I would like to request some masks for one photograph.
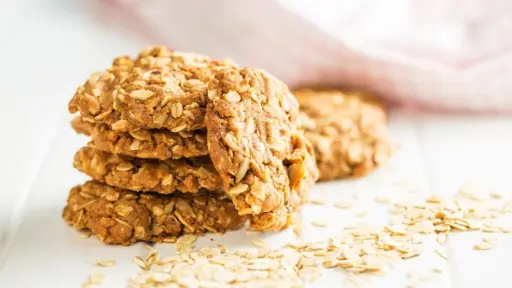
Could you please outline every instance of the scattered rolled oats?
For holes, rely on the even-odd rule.
[[[420,252],[415,251],[411,251],[401,255],[402,259],[410,259],[416,257],[420,255]]]
[[[142,269],[147,271],[148,270],[149,270],[151,266],[146,262],[146,260],[138,256],[137,255],[134,259],[134,261],[137,265],[138,266]]]
[[[311,204],[320,205],[325,205],[326,201],[325,203],[325,200],[321,199],[311,199],[310,202]]]
[[[496,242],[500,239],[496,236],[492,235],[485,235],[482,239],[482,241],[487,242],[494,243],[492,242]]]
[[[502,233],[502,229],[501,229],[497,227],[484,227],[483,229],[482,227],[482,232],[487,233]]]
[[[106,278],[104,274],[91,274],[87,279],[82,285],[83,288],[87,288],[95,286],[102,284],[105,278]]]
[[[310,223],[314,226],[324,228],[322,227],[327,227],[327,223],[324,221],[319,220],[315,220]]]
[[[261,249],[258,253],[243,251],[228,252],[224,249],[211,254],[207,248],[184,254],[174,260],[173,267],[187,267],[192,270],[207,266],[209,270],[201,270],[200,276],[206,271],[216,271],[217,275],[229,275],[222,279],[211,277],[208,283],[213,286],[222,284],[228,279],[231,287],[257,287],[263,284],[302,287],[320,277],[323,269],[342,269],[354,276],[364,273],[379,275],[385,272],[387,267],[403,259],[408,259],[421,255],[423,238],[434,234],[439,242],[444,242],[449,233],[477,230],[482,230],[487,226],[496,226],[495,221],[483,221],[488,217],[485,213],[479,216],[474,215],[473,209],[463,211],[462,200],[481,202],[467,195],[455,199],[458,204],[453,205],[448,198],[438,202],[431,197],[421,202],[397,203],[404,210],[390,224],[383,227],[371,227],[367,225],[356,225],[347,229],[341,238],[332,238],[322,241],[297,244],[290,243],[276,250],[272,250],[260,239],[251,240],[253,244]],[[410,278],[414,280],[414,285],[419,285],[419,282],[429,281],[434,277],[432,273],[443,273],[442,268],[433,268],[429,271],[424,273],[410,274]],[[476,250],[487,250],[493,248],[497,240],[493,233],[484,236],[483,241],[475,245]],[[147,284],[155,282],[150,276],[142,277],[148,273],[154,273],[150,271],[140,273],[135,279]],[[179,279],[160,276],[168,284],[180,284]],[[448,258],[444,250],[436,248],[435,252],[444,259]],[[173,275],[182,275],[170,267],[166,274]],[[475,221],[480,221],[484,224],[478,226]],[[238,277],[232,277],[233,273],[237,273]],[[229,269],[227,271],[213,269]],[[230,270],[236,267],[240,270]],[[141,285],[136,287],[149,287]]]
[[[101,267],[112,267],[116,265],[116,261],[112,260],[100,260],[95,263],[96,266]]]
[[[428,282],[433,280],[433,275],[424,273],[423,273],[419,275],[418,275],[417,279],[422,282]]]
[[[361,217],[365,217],[367,215],[365,211],[360,211],[356,213],[355,216],[355,217],[359,217],[357,218]]]
[[[494,191],[495,192],[490,192],[489,195],[491,198],[498,199],[503,199],[503,195],[501,193]]]
[[[433,267],[432,272],[433,272],[438,274],[443,273],[443,269],[438,267],[434,268]]]
[[[436,249],[435,252],[437,254],[441,257],[447,260],[448,260],[448,257],[445,251],[444,250]]]
[[[477,250],[490,250],[494,248],[496,244],[492,242],[488,242],[484,241],[485,242],[481,242],[474,245],[474,249]]]
[[[268,244],[262,239],[251,239],[250,242],[255,246],[259,248],[268,248]]]
[[[436,236],[436,240],[439,244],[444,245],[447,239],[446,234],[442,233],[441,234],[437,234]]]
[[[382,195],[380,195],[374,198],[374,199],[376,202],[386,204],[390,202],[391,200],[388,196]]]
[[[337,201],[339,202],[335,202],[334,205],[337,208],[344,209],[348,209],[352,207],[353,207],[354,203],[349,201]]]
[[[298,237],[302,236],[303,232],[303,225],[301,221],[296,221],[292,229],[293,233]]]

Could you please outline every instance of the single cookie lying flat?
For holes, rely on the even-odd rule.
[[[206,113],[207,139],[212,162],[222,179],[226,193],[231,197],[240,215],[253,215],[251,225],[254,229],[266,231],[275,231],[286,227],[290,222],[291,213],[302,203],[306,193],[317,179],[318,172],[316,168],[312,149],[299,128],[298,121],[299,110],[297,101],[289,91],[286,85],[264,71],[252,68],[234,69],[227,68],[216,73],[215,79],[209,85],[208,95],[210,99]]]
[[[80,112],[81,116],[90,122],[103,123],[113,126],[122,126],[129,130],[140,128],[149,129],[159,129],[164,128],[173,132],[190,131],[204,127],[205,106],[207,101],[207,84],[213,77],[214,71],[223,67],[232,67],[230,62],[213,60],[205,56],[188,53],[175,52],[163,47],[150,47],[139,54],[138,58],[134,60],[126,56],[115,58],[111,68],[106,71],[93,74],[83,86],[79,87],[68,105],[68,109],[72,113]]]
[[[188,158],[208,155],[208,150],[206,140],[206,132],[204,129],[187,132],[183,131],[176,133],[171,132],[165,129],[156,129],[152,130],[140,129],[127,132],[124,132],[116,126],[111,127],[108,125],[100,123],[91,123],[84,120],[80,117],[76,117],[72,122],[72,127],[76,132],[90,136],[95,147],[106,152],[121,154],[141,158],[152,158],[164,160],[169,158],[176,159],[184,157]]]
[[[196,193],[204,189],[211,191],[217,190],[221,188],[221,179],[219,175],[213,167],[208,157],[204,157],[188,159],[167,160],[147,159],[142,159],[116,154],[109,153],[90,147],[83,147],[75,154],[74,163],[74,167],[88,175],[94,179],[112,186],[135,191],[151,191],[166,194],[172,193],[178,190],[184,193]]]
[[[246,222],[246,218],[239,216],[232,202],[225,195],[181,194],[165,195],[150,193],[136,193],[116,188],[94,181],[89,181],[82,185],[74,187],[70,192],[63,215],[66,222],[78,229],[88,229],[102,241],[108,244],[130,245],[138,241],[160,242],[165,241],[174,241],[176,236],[184,234],[203,234],[207,232],[222,233],[226,231],[240,229]]]
[[[300,90],[294,92],[301,106],[301,119],[306,131],[306,137],[310,140],[314,147],[317,165],[320,171],[319,181],[323,181],[353,176],[363,176],[385,162],[391,156],[391,145],[389,141],[387,130],[387,117],[384,107],[377,101],[370,96],[365,94],[344,92],[335,90],[322,91],[306,90]]]

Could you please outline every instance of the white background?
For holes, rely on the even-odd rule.
[[[67,103],[76,88],[92,71],[107,67],[114,55],[135,53],[146,44],[127,31],[107,29],[98,22],[83,1],[60,1],[0,3],[0,104],[0,149],[2,153],[0,203],[0,287],[79,287],[88,274],[99,271],[90,264],[99,259],[115,259],[121,264],[110,270],[101,270],[110,277],[103,287],[125,287],[125,279],[136,271],[130,259],[142,251],[142,247],[106,247],[94,239],[82,240],[59,217],[70,187],[83,181],[85,177],[72,169],[72,157],[77,148],[86,143],[85,139],[74,134],[68,123]],[[402,148],[390,164],[362,181],[342,181],[318,185],[312,193],[335,199],[358,188],[364,197],[358,205],[369,209],[369,219],[382,218],[382,213],[371,200],[373,195],[380,193],[401,193],[412,186],[426,193],[430,191],[443,194],[454,193],[459,185],[467,181],[483,183],[512,197],[510,181],[512,157],[512,118],[456,115],[411,114],[395,111],[391,115],[391,128],[394,139]],[[431,252],[400,266],[387,277],[376,279],[367,285],[374,287],[405,287],[405,275],[409,270],[441,265],[446,267],[445,272],[432,282],[422,283],[423,287],[454,287],[458,288],[509,287],[512,280],[509,263],[512,256],[512,238],[508,235],[504,237],[496,250],[484,253],[473,251],[472,246],[482,236],[474,234],[461,234],[450,237],[446,250],[451,260],[445,262]],[[330,221],[340,225],[350,223],[353,216],[349,213],[307,206],[302,214],[305,223],[319,217],[329,220],[336,214],[336,221]],[[244,233],[232,233],[219,239],[218,243],[232,243],[244,240]],[[318,284],[340,286],[339,275],[331,275]],[[267,237],[277,243],[291,236],[289,231]],[[309,227],[310,235],[320,236],[333,231]],[[169,247],[162,245],[162,251],[170,251]]]

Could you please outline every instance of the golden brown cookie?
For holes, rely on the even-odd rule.
[[[351,92],[344,92],[336,90],[317,91],[311,90],[300,90],[294,92],[301,106],[301,119],[306,132],[306,137],[310,140],[314,147],[317,165],[320,171],[319,181],[323,181],[353,176],[363,176],[385,162],[391,156],[391,146],[387,131],[387,117],[385,109],[377,100],[366,94]]]
[[[77,90],[74,96],[69,103],[68,108],[71,113],[80,112],[81,116],[90,122],[104,123],[110,126],[124,127],[128,130],[133,130],[138,128],[151,129],[167,129],[172,132],[189,131],[204,128],[204,118],[207,99],[207,84],[213,77],[214,71],[226,67],[233,67],[231,63],[224,61],[217,61],[201,55],[172,51],[164,47],[149,47],[141,52],[136,60],[125,56],[116,58],[113,63],[111,68],[102,72],[95,73],[81,86]]]
[[[209,158],[205,157],[186,159],[168,160],[146,159],[135,158],[128,156],[108,153],[91,147],[83,147],[75,154],[74,167],[88,175],[94,179],[112,186],[135,191],[151,191],[166,194],[172,193],[178,190],[184,193],[196,193],[204,189],[211,191],[217,190],[221,188],[221,180],[219,175],[212,165]]]
[[[150,130],[144,129],[140,129],[124,132],[108,125],[100,123],[91,123],[84,120],[80,117],[76,117],[72,122],[73,129],[77,132],[91,137],[94,147],[107,152],[121,154],[141,158],[154,158],[163,160],[171,158],[176,159],[184,157],[188,158],[208,155],[208,150],[206,140],[206,130],[202,129],[188,132],[184,131],[176,133],[171,132],[165,129],[156,129]]]
[[[90,181],[71,189],[63,215],[66,222],[78,229],[88,229],[104,243],[113,244],[130,245],[138,241],[159,242],[174,241],[176,236],[184,234],[203,234],[207,232],[222,233],[226,231],[240,229],[246,222],[246,218],[239,216],[232,202],[225,195],[183,194],[164,195],[151,193],[137,193],[112,187],[95,181]]]
[[[290,215],[301,204],[306,193],[315,182],[318,174],[314,162],[313,152],[309,143],[304,137],[298,125],[298,103],[285,84],[262,70],[250,68],[237,69],[233,68],[220,70],[209,85],[208,95],[210,99],[206,113],[207,139],[212,162],[222,179],[226,193],[231,197],[240,215],[252,215],[251,226],[256,230],[274,231],[282,229],[290,223]]]

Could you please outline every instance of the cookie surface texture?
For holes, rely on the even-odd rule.
[[[205,56],[191,53],[176,52],[164,47],[150,47],[140,53],[136,60],[126,56],[116,58],[110,68],[104,71],[95,73],[78,89],[68,105],[68,110],[72,113],[80,112],[81,116],[90,122],[103,123],[113,127],[122,127],[126,130],[133,130],[137,128],[152,129],[167,129],[172,132],[189,131],[203,128],[206,102],[207,84],[213,77],[213,73],[219,68],[233,65],[228,62],[213,60]]]
[[[125,131],[114,129],[108,125],[103,123],[93,123],[85,121],[80,117],[76,117],[72,122],[73,129],[78,133],[91,137],[92,142],[96,148],[107,152],[131,156],[141,158],[159,159],[163,160],[170,159],[189,158],[208,155],[208,150],[206,140],[206,130],[183,131],[175,133],[165,129],[153,129],[151,130],[138,128],[131,131]]]
[[[301,121],[305,129],[306,137],[313,143],[317,165],[320,171],[320,181],[351,177],[359,177],[365,175],[387,161],[392,151],[387,129],[387,116],[385,107],[374,98],[367,94],[334,90],[319,91],[309,90],[301,90],[293,92],[301,105]]]
[[[299,128],[299,113],[297,101],[284,84],[263,70],[248,68],[239,69],[227,68],[217,73],[215,79],[210,83],[208,94],[210,100],[206,112],[207,140],[212,161],[222,180],[225,192],[230,196],[241,215],[252,215],[252,227],[259,230],[279,230],[289,225],[291,213],[301,204],[306,193],[316,180],[317,174],[311,147]]]
[[[67,223],[78,229],[88,229],[104,243],[111,244],[130,245],[138,241],[153,242],[170,242],[175,241],[177,236],[185,234],[203,234],[208,232],[219,233],[239,229],[246,223],[247,219],[239,215],[231,201],[224,196],[199,194],[192,196],[188,194],[182,194],[164,195],[152,193],[135,193],[130,191],[112,187],[95,181],[90,181],[72,188],[68,197],[67,204],[63,211],[63,217]]]
[[[74,167],[96,180],[112,186],[139,192],[151,191],[165,194],[169,194],[179,190],[184,193],[196,193],[204,189],[211,191],[215,191],[221,189],[221,179],[208,157],[171,160],[143,159],[105,152],[91,147],[82,147],[75,155],[73,163]]]

